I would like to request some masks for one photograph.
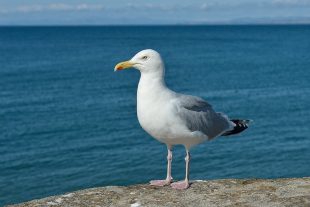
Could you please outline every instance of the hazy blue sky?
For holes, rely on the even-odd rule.
[[[59,24],[71,24],[75,25],[80,24],[192,24],[215,23],[236,23],[259,22],[310,22],[310,0],[228,0],[224,1],[216,0],[159,0],[155,1],[145,0],[93,0],[89,1],[73,0],[22,0],[0,0],[0,25],[29,25],[38,24],[42,25]]]

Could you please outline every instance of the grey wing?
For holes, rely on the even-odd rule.
[[[184,122],[190,131],[194,132],[195,131],[199,131],[207,135],[209,139],[213,138],[220,135],[234,127],[234,124],[229,120],[227,116],[221,113],[218,113],[214,111],[211,105],[201,98],[192,96],[183,95],[179,97],[179,108],[178,113],[180,117]]]

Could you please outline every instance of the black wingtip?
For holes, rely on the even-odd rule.
[[[252,120],[247,120],[235,119],[230,120],[236,125],[232,130],[226,132],[221,136],[227,136],[240,133],[241,132],[248,128],[248,126],[251,121]]]

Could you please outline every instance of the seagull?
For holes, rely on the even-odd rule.
[[[219,136],[226,136],[239,133],[248,127],[249,120],[237,119],[230,120],[225,114],[214,111],[211,105],[203,99],[195,96],[187,95],[175,92],[171,90],[166,86],[164,77],[165,73],[164,63],[160,55],[157,51],[151,49],[147,49],[139,52],[135,55],[130,60],[118,63],[113,70],[118,71],[129,68],[134,68],[140,71],[140,78],[137,91],[137,115],[140,125],[147,133],[160,142],[166,144],[168,152],[167,159],[167,177],[163,180],[156,180],[150,181],[150,185],[159,186],[171,185],[172,189],[186,189],[190,187],[189,174],[190,158],[190,149],[196,145],[206,141],[211,140]],[[183,145],[186,151],[185,164],[186,162],[185,173],[185,180],[174,183],[171,174],[172,150],[174,145]]]

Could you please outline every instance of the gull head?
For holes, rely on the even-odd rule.
[[[144,73],[163,72],[164,68],[163,62],[160,55],[157,51],[151,49],[147,49],[139,52],[130,59],[130,60],[122,62],[119,63],[115,66],[114,71],[123,70],[123,69],[132,68],[138,69],[141,73]]]

